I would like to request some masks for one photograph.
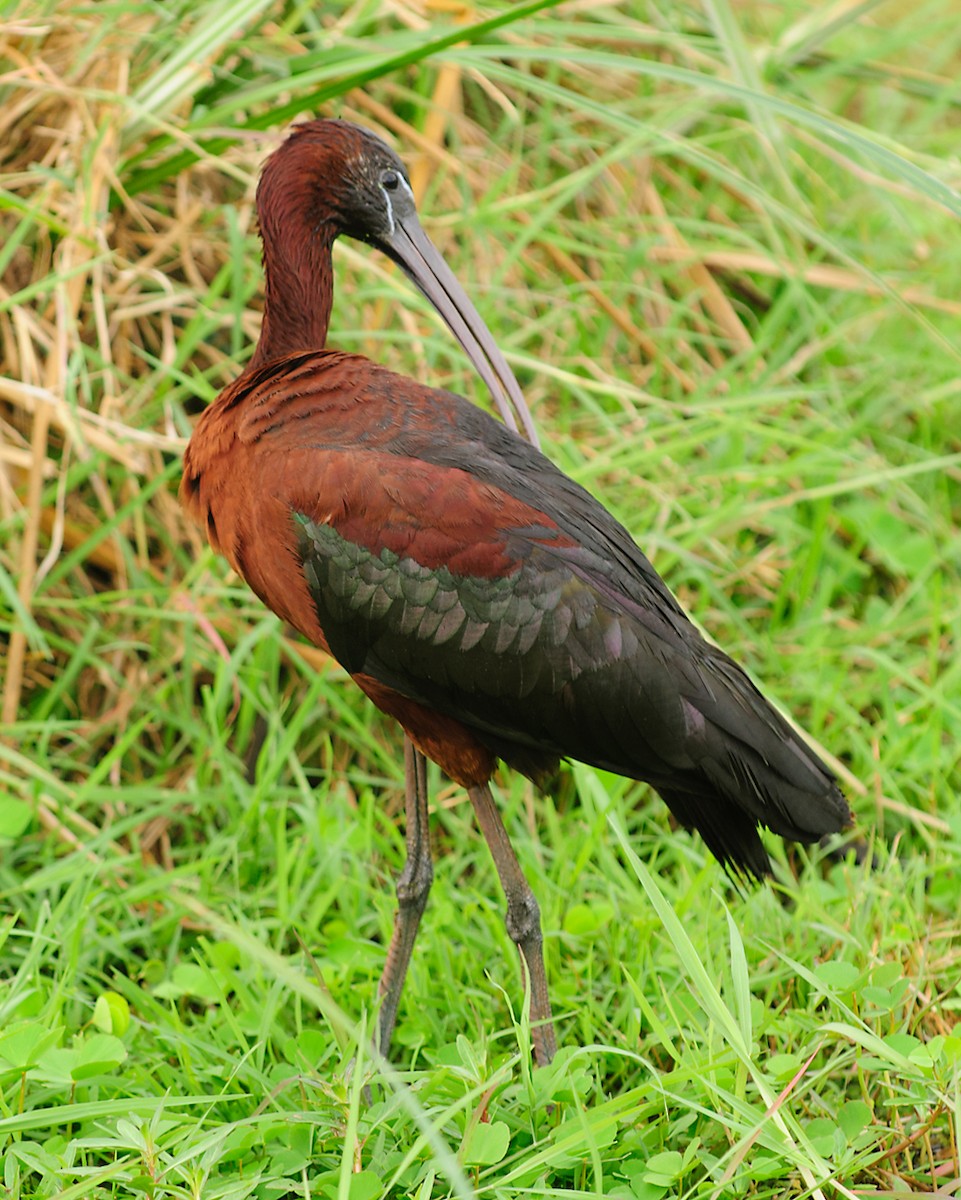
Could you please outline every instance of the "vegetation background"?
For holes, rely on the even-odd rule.
[[[580,1195],[630,1197],[955,1194],[959,1169],[961,825],[959,237],[961,24],[955,0],[556,2],[177,0],[35,0],[3,5],[0,20],[0,622],[3,662],[0,756],[0,1186],[7,1197],[311,1197]],[[391,136],[411,167],[426,226],[472,295],[521,379],[549,453],[630,527],[693,614],[834,757],[874,857],[870,865],[778,851],[778,881],[743,898],[642,786],[573,766],[556,797],[539,796],[520,778],[500,778],[502,811],[542,905],[562,1053],[551,1070],[531,1072],[520,985],[496,879],[461,792],[432,775],[437,878],[402,1005],[392,1072],[378,1073],[366,1049],[403,851],[401,738],[327,662],[290,638],[181,517],[174,492],[192,419],[239,370],[257,334],[261,276],[251,197],[260,162],[300,113],[349,116]],[[347,243],[338,247],[334,343],[487,403],[451,338],[385,260]]]

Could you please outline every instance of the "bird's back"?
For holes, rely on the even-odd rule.
[[[355,356],[326,352],[295,355],[249,379],[232,398],[236,440],[258,450],[249,459],[250,514],[231,514],[255,545],[258,520],[287,521],[290,557],[274,598],[269,568],[231,556],[268,604],[290,620],[290,570],[298,571],[329,649],[378,701],[388,693],[447,718],[506,762],[536,777],[565,756],[652,783],[685,826],[696,827],[719,860],[734,869],[760,876],[769,866],[756,829],[761,824],[792,840],[811,841],[843,828],[851,816],[833,775],[731,659],[703,639],[628,533],[594,498],[523,440],[460,397],[421,386]],[[351,379],[350,399],[330,381]],[[312,613],[303,631],[318,641]]]

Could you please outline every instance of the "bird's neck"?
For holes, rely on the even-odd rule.
[[[308,228],[305,221],[286,224],[283,230],[264,230],[265,303],[260,338],[248,369],[254,369],[291,353],[325,348],[333,298],[332,233],[324,227]]]

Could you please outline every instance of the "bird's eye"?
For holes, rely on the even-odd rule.
[[[398,173],[393,170],[387,170],[382,174],[381,183],[385,190],[390,191],[395,191],[399,187],[400,181]]]

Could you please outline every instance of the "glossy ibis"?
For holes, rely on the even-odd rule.
[[[186,453],[180,494],[188,512],[267,606],[340,663],[378,707],[398,720],[418,749],[467,790],[507,895],[507,927],[521,954],[530,980],[532,1029],[537,1062],[550,1062],[555,1046],[543,961],[539,911],[492,800],[489,783],[498,758],[541,783],[565,756],[652,784],[682,825],[697,829],[718,859],[733,873],[760,878],[770,867],[757,827],[806,843],[843,828],[851,816],[833,775],[729,658],[702,638],[627,531],[589,494],[516,433],[457,395],[420,385],[355,354],[325,348],[333,294],[332,246],[342,233],[370,243],[395,260],[433,303],[495,395],[519,396],[517,385],[488,331],[419,224],[405,167],[380,138],[345,121],[318,120],[297,126],[266,162],[256,195],[266,282],[262,335],[248,367],[201,416]],[[431,878],[424,760],[408,752],[407,861],[398,885],[399,910],[381,986],[379,1048],[388,1050],[403,979]]]

